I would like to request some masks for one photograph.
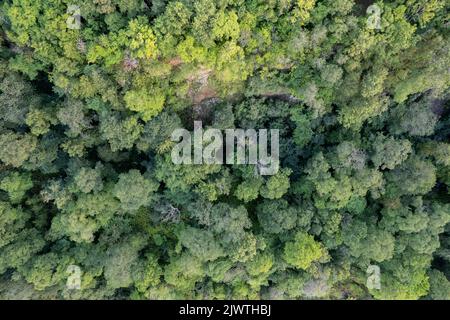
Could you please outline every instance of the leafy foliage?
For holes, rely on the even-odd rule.
[[[81,10],[81,28],[69,27],[68,0],[5,0],[0,3],[0,297],[4,299],[394,299],[449,299],[450,257],[450,137],[448,0],[376,1],[381,11],[379,28],[371,28],[363,6],[371,1],[333,0],[234,1],[204,0],[154,1],[122,0],[70,1]],[[268,177],[258,174],[261,165],[175,165],[171,158],[171,133],[180,127],[192,131],[193,121],[202,121],[204,129],[279,129],[280,138],[280,171]],[[371,264],[380,267],[380,289],[367,287],[366,271]],[[70,265],[81,268],[79,291],[67,287]]]

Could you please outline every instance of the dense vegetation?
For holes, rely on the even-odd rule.
[[[378,19],[365,12],[371,1],[333,0],[2,0],[0,12],[0,297],[35,299],[319,299],[448,299],[450,294],[450,115],[448,99],[450,79],[449,2],[444,0],[401,0],[376,2],[381,10],[379,29],[371,27],[367,19]],[[193,120],[202,120],[205,128],[279,128],[281,169],[275,176],[259,176],[252,165],[174,165],[171,160],[171,132],[176,128],[193,128]],[[382,288],[369,290],[366,286],[368,265],[380,266]],[[79,5],[82,17],[80,29],[68,28],[68,5]],[[73,264],[83,271],[80,291],[65,286]]]

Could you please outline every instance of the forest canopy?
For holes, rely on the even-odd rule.
[[[444,0],[389,0],[382,1],[316,0],[3,0],[0,4],[0,299],[450,299],[450,63],[449,2]],[[192,130],[194,121],[202,121],[204,128],[278,129],[280,133],[280,170],[273,176],[258,175],[254,165],[176,165],[171,161],[172,133],[177,127]],[[375,267],[379,269],[380,286],[368,286],[368,271]],[[80,284],[75,289],[69,285],[78,275]]]

